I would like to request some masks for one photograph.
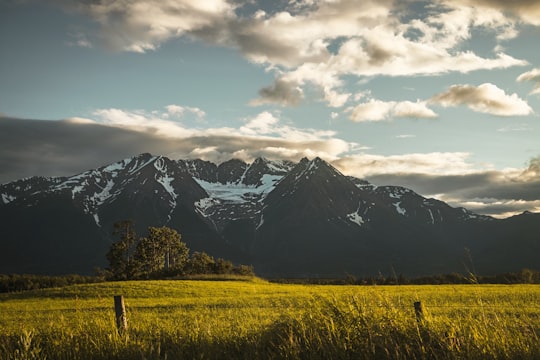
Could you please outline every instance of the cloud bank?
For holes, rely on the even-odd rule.
[[[466,45],[473,31],[479,30],[491,34],[500,42],[518,36],[520,23],[540,25],[538,5],[530,1],[512,1],[486,0],[475,2],[466,0],[450,1],[414,2],[415,13],[411,14],[409,3],[389,0],[335,0],[291,1],[274,4],[272,11],[264,3],[220,0],[143,0],[121,1],[106,0],[86,1],[48,0],[71,11],[76,11],[88,17],[96,24],[97,34],[78,34],[82,46],[90,44],[91,35],[110,49],[143,53],[156,50],[164,42],[178,38],[186,38],[235,49],[251,62],[265,66],[275,74],[275,82],[262,88],[252,105],[276,104],[283,106],[297,105],[304,99],[305,87],[311,86],[319,90],[322,95],[320,100],[332,107],[353,106],[350,94],[343,89],[344,78],[353,77],[360,79],[376,76],[440,75],[454,72],[465,73],[477,70],[501,69],[528,64],[525,60],[517,59],[501,51],[496,51],[490,56],[482,56]]]

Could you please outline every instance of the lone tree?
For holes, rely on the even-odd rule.
[[[115,223],[114,225],[113,235],[119,236],[120,240],[112,244],[106,256],[110,264],[109,269],[112,278],[119,280],[131,279],[135,274],[136,265],[134,261],[134,255],[137,243],[137,238],[134,229],[134,225],[132,220],[124,220]]]
[[[181,240],[181,236],[176,230],[166,227],[148,227],[148,236],[141,238],[137,237],[134,230],[134,223],[130,220],[124,220],[114,224],[113,234],[121,237],[118,241],[112,244],[106,256],[109,262],[109,278],[115,280],[126,280],[138,278],[155,278],[189,274],[227,274],[254,275],[253,268],[245,265],[234,266],[232,262],[220,258],[216,259],[204,252],[194,252],[190,258],[188,246]]]
[[[181,272],[189,258],[189,250],[185,243],[181,242],[181,236],[176,230],[166,227],[149,227],[147,237],[141,239],[137,247],[135,257],[140,275],[144,277],[148,277],[162,273],[172,274]]]

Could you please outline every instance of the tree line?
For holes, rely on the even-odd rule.
[[[57,276],[26,274],[0,274],[0,293],[15,292],[43,289],[43,288],[62,287],[70,285],[96,283],[104,281],[104,277],[94,276],[85,276],[76,274]]]
[[[216,259],[204,252],[194,252],[190,254],[190,250],[185,243],[181,241],[181,235],[175,230],[168,227],[148,227],[147,235],[143,237],[138,237],[134,229],[134,223],[130,220],[124,220],[114,224],[113,234],[120,239],[112,244],[106,256],[110,266],[105,271],[105,278],[112,280],[151,279],[189,275],[215,274],[254,275],[253,267],[245,265],[234,265],[231,261],[220,258]]]
[[[277,278],[268,280],[277,283],[327,285],[432,285],[455,284],[540,284],[540,271],[528,269],[522,269],[517,272],[500,273],[495,275],[483,275],[452,273],[448,274],[438,274],[416,277],[407,277],[403,275],[395,276],[385,276],[381,274],[377,276],[357,277],[349,274],[342,278]]]

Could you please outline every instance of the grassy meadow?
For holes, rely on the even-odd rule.
[[[540,359],[540,285],[447,285],[425,286],[347,286],[274,284],[256,279],[242,281],[211,281],[197,280],[114,282],[79,285],[0,295],[0,359],[415,359],[473,359],[478,358],[501,359]],[[124,295],[127,310],[128,331],[120,335],[116,328],[113,295]],[[417,319],[413,305],[417,301],[422,301],[425,316]]]

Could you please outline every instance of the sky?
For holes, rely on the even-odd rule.
[[[346,174],[366,179],[377,185],[399,185],[478,213],[502,217],[540,209],[540,3],[536,0],[431,0],[425,1],[347,0],[1,0],[0,11],[0,184],[31,176],[61,176],[72,175],[145,152],[177,159],[199,158],[219,163],[235,157],[249,163],[258,157],[294,160],[321,157]]]

